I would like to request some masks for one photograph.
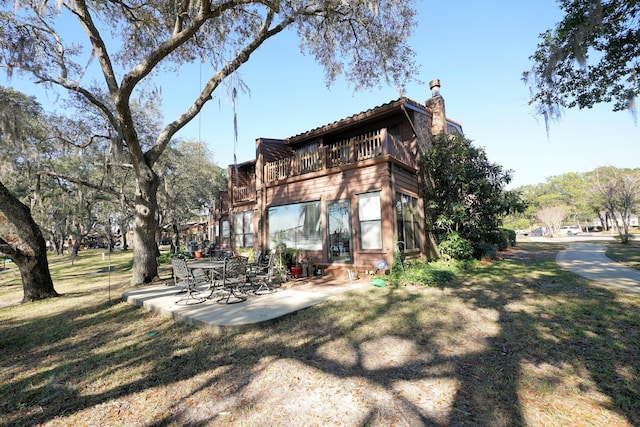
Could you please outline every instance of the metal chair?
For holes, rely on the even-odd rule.
[[[275,261],[276,257],[274,253],[271,253],[270,256],[265,257],[266,259],[266,263],[257,263],[252,269],[248,270],[248,279],[253,289],[252,289],[255,294],[268,293],[274,292],[273,284]]]
[[[246,257],[236,256],[232,256],[224,259],[224,267],[222,275],[222,287],[226,294],[226,298],[224,296],[217,301],[222,302],[223,301],[228,304],[244,302],[247,298],[247,296],[242,294],[241,288],[247,281],[246,271],[247,259]]]
[[[171,261],[173,271],[174,283],[177,286],[182,286],[182,289],[177,293],[180,294],[185,293],[176,303],[191,304],[196,304],[204,302],[207,299],[200,297],[197,285],[208,281],[207,275],[203,272],[200,274],[194,274],[194,272],[190,271],[185,260],[180,258],[174,257]]]

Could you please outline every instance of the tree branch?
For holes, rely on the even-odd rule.
[[[123,193],[114,189],[94,184],[79,178],[66,175],[50,171],[39,172],[40,175],[44,174],[53,178],[63,179],[70,182],[80,185],[114,196],[119,200],[123,200],[129,206],[133,207],[134,205],[133,201],[129,200]]]
[[[274,9],[269,9],[263,25],[255,38],[242,49],[239,53],[208,80],[200,94],[193,104],[181,115],[172,122],[167,125],[159,134],[153,147],[147,154],[148,159],[153,163],[159,158],[162,152],[173,136],[196,116],[202,109],[205,104],[212,99],[212,94],[228,76],[239,69],[241,65],[248,61],[252,53],[256,51],[265,41],[279,33],[295,21],[295,15],[284,20],[274,27],[269,29],[275,15]]]

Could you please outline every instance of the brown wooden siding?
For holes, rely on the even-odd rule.
[[[391,187],[389,161],[376,161],[365,167],[357,167],[340,169],[334,168],[331,173],[309,179],[299,180],[275,186],[267,187],[264,212],[266,228],[268,207],[317,200],[322,200],[323,218],[323,227],[326,231],[326,203],[330,201],[348,199],[351,203],[351,212],[353,239],[353,264],[341,268],[352,268],[360,270],[372,269],[376,261],[383,259],[391,265],[393,254],[393,241],[395,234],[395,217],[388,217],[393,211],[393,201],[394,193]],[[361,251],[359,237],[359,225],[357,195],[361,193],[381,190],[381,201],[383,228],[383,248],[378,250]],[[324,249],[321,254],[317,251],[310,251],[308,255],[312,257],[317,264],[328,263],[327,254]],[[326,234],[323,238],[323,248],[328,246]]]

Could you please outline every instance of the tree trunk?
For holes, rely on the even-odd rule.
[[[73,244],[70,255],[73,260],[78,254],[83,237],[81,234],[76,234],[75,237],[75,241]]]
[[[60,295],[55,291],[48,266],[46,243],[40,229],[33,219],[29,208],[21,202],[0,182],[0,210],[11,224],[16,228],[16,233],[19,238],[18,243],[9,243],[0,238],[0,251],[12,259],[20,270],[24,294],[23,302],[39,300]]]
[[[135,218],[135,225],[133,243],[133,265],[132,284],[135,285],[152,282],[158,275],[157,250],[155,239],[156,225],[156,220],[155,215],[157,207],[157,189],[160,181],[151,168],[146,168],[144,173],[139,174],[136,183],[136,190],[135,203],[136,207]]]
[[[173,252],[176,253],[180,252],[180,244],[179,227],[175,220],[172,223],[172,240]]]

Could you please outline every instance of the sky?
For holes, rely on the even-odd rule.
[[[449,2],[423,0],[418,2],[418,25],[409,41],[420,67],[416,82],[407,86],[404,95],[422,104],[430,95],[428,82],[435,78],[440,79],[448,117],[460,123],[467,137],[477,146],[485,148],[489,160],[513,171],[512,187],[545,182],[547,178],[570,172],[588,172],[600,166],[631,168],[640,167],[640,127],[629,112],[612,112],[612,105],[601,105],[588,110],[566,110],[560,121],[551,125],[548,134],[543,119],[535,116],[528,102],[529,89],[521,80],[522,73],[531,69],[533,63],[529,59],[536,49],[539,35],[559,21],[562,15],[555,0],[464,0]],[[256,138],[287,138],[397,99],[400,95],[395,88],[387,86],[357,92],[341,78],[327,88],[322,68],[312,58],[300,52],[295,34],[286,31],[266,42],[237,73],[249,91],[239,91],[235,104],[238,128],[237,141],[234,135],[233,102],[226,88],[217,91],[198,117],[176,135],[181,138],[203,140],[212,152],[214,160],[222,167],[255,159]],[[206,64],[196,65],[162,76],[162,110],[166,122],[173,120],[191,104],[211,70]],[[24,88],[13,80],[9,84],[29,94]]]

